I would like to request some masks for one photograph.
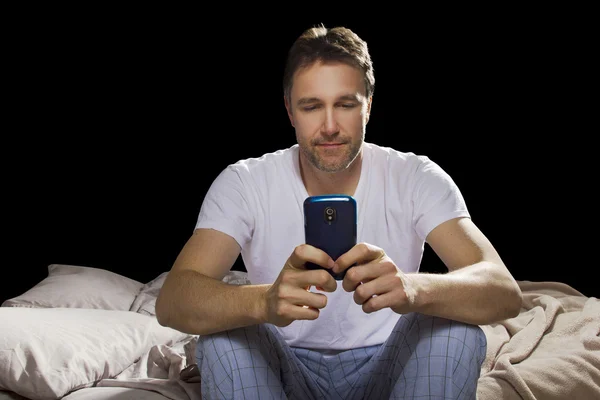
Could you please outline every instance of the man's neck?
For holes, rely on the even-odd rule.
[[[299,156],[301,177],[309,196],[331,194],[344,194],[353,196],[357,188],[360,177],[363,158],[362,150],[348,168],[342,171],[333,173],[329,173],[321,171],[315,168],[300,152]]]

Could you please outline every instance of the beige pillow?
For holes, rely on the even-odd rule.
[[[104,269],[89,267],[58,264],[50,264],[48,268],[48,276],[26,292],[16,297],[7,300],[2,303],[2,307],[56,308],[76,308],[118,310],[128,311],[143,286],[142,283],[119,274]]]

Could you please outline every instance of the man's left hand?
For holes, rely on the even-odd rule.
[[[364,312],[369,313],[388,307],[397,313],[407,313],[413,310],[415,288],[411,286],[411,281],[408,275],[400,271],[388,255],[379,247],[366,243],[359,243],[336,260],[333,270],[336,274],[348,268],[342,286],[348,292],[354,292],[354,301],[361,306]]]

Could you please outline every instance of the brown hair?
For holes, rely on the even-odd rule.
[[[289,50],[284,70],[283,81],[284,96],[289,100],[295,72],[302,68],[308,67],[318,61],[325,63],[340,62],[357,68],[363,72],[367,98],[373,95],[375,82],[373,66],[366,42],[350,29],[343,27],[337,27],[329,29],[321,25],[307,29],[299,36]]]

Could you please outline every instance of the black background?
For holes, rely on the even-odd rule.
[[[595,182],[593,136],[597,135],[596,111],[590,97],[597,98],[589,32],[582,12],[503,10],[448,10],[401,11],[387,20],[358,9],[358,18],[328,17],[315,13],[308,18],[290,17],[290,11],[277,16],[252,18],[245,13],[264,11],[235,9],[240,17],[201,9],[166,10],[74,9],[21,10],[5,17],[13,20],[3,57],[6,104],[3,133],[4,263],[0,291],[0,301],[22,293],[46,276],[48,264],[59,263],[104,268],[144,282],[169,269],[193,229],[203,197],[213,179],[227,164],[295,144],[294,134],[285,114],[281,85],[284,57],[293,40],[305,29],[317,23],[348,26],[368,41],[374,63],[376,84],[372,114],[367,130],[367,141],[429,156],[451,174],[463,192],[475,223],[490,237],[517,280],[563,281],[589,296],[598,296],[593,226]],[[435,272],[442,266],[427,247],[422,269]],[[244,269],[240,260],[234,269]]]

